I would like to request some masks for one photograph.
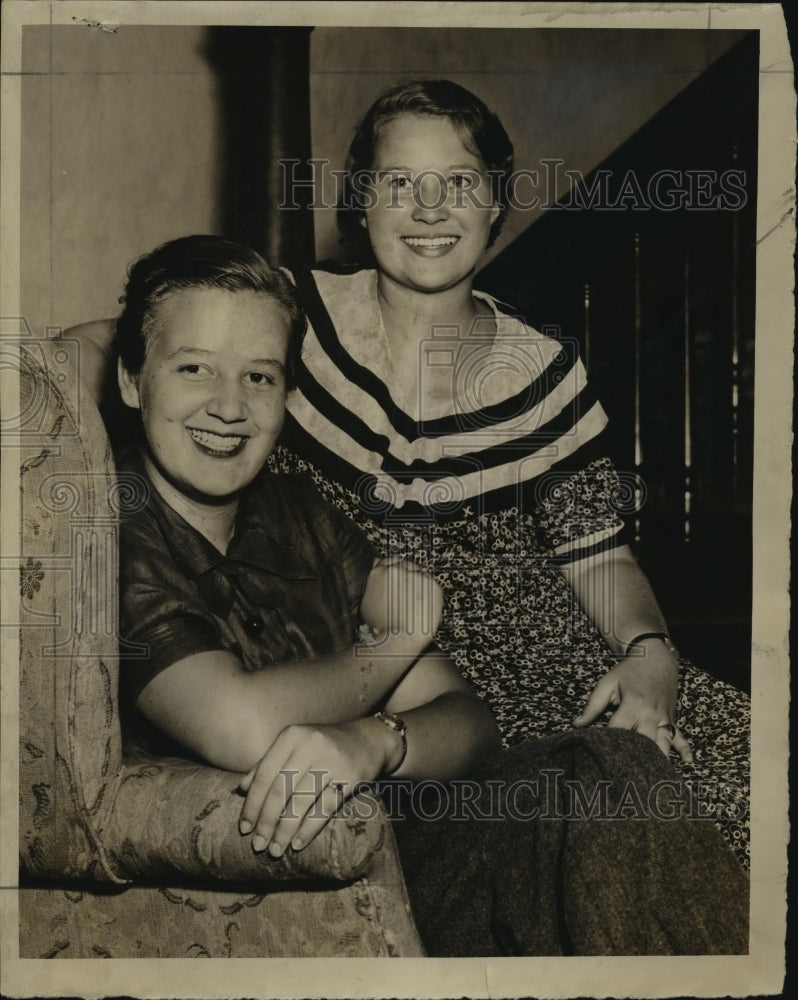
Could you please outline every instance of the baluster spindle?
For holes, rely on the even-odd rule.
[[[732,446],[732,497],[735,502],[738,497],[738,471],[740,374],[739,349],[739,213],[732,211],[731,268],[731,366]],[[738,147],[735,142],[732,149],[733,168],[737,169]]]
[[[641,296],[641,235],[637,231],[634,235],[634,455],[635,471],[638,483],[642,481],[641,473],[643,460],[641,433],[641,333],[642,319]],[[641,501],[641,487],[638,485],[635,490],[635,510],[634,537],[635,545],[639,547],[641,539],[641,521],[640,517]]]
[[[590,287],[589,283],[585,283],[583,287],[584,319],[584,361],[585,367],[589,373],[590,365]]]
[[[683,326],[684,337],[683,346],[684,435],[683,440],[683,541],[688,544],[691,539],[692,493],[692,437],[691,414],[691,328],[690,305],[690,284],[691,278],[690,243],[689,237],[685,240],[684,259]]]

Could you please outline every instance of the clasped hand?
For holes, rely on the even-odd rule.
[[[332,725],[292,725],[283,729],[265,755],[241,780],[239,788],[247,794],[239,822],[241,834],[253,833],[252,846],[255,851],[268,850],[273,857],[280,857],[289,845],[299,851],[316,836],[362,783],[375,780],[384,768],[385,756],[377,739],[382,723],[370,717]]]
[[[661,659],[647,656],[625,658],[598,681],[581,714],[574,719],[574,726],[583,727],[592,723],[610,707],[616,707],[608,723],[609,727],[623,728],[636,731],[652,739],[667,757],[674,749],[687,764],[693,761],[692,752],[689,743],[677,728],[672,739],[666,725],[674,721],[678,694],[678,672],[672,658]]]

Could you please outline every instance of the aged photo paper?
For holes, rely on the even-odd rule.
[[[780,4],[353,2],[8,0],[2,5],[0,211],[0,365],[2,452],[0,791],[0,992],[3,996],[348,998],[746,996],[780,994],[784,978],[788,825],[789,577],[793,380],[795,197],[795,98],[793,64]],[[91,717],[86,707],[102,687],[114,705],[118,630],[114,517],[97,515],[107,494],[111,512],[127,484],[111,479],[97,407],[82,427],[69,417],[102,389],[98,355],[69,329],[118,316],[127,268],[162,242],[193,233],[230,234],[289,267],[335,258],[349,264],[334,221],[340,176],[356,124],[376,95],[398,81],[446,77],[476,92],[500,116],[515,145],[515,183],[504,230],[481,262],[475,285],[516,309],[530,325],[575,344],[614,429],[633,542],[684,657],[729,686],[729,705],[707,711],[701,686],[686,688],[680,726],[704,711],[707,728],[692,736],[695,781],[726,780],[707,795],[726,809],[724,837],[750,870],[749,954],[618,957],[469,958],[215,957],[190,942],[167,957],[120,957],[116,902],[125,891],[96,836],[57,826],[57,793],[99,816],[119,751],[118,717]],[[79,953],[60,909],[47,906],[47,892],[80,905],[89,872],[103,882],[87,952]],[[521,734],[546,732],[547,683],[530,686],[529,721],[508,718]],[[73,480],[48,476],[45,462],[85,447],[88,470]],[[242,887],[225,929],[231,944],[260,898],[257,887]],[[188,924],[201,926],[204,903],[162,887]],[[63,838],[69,860],[56,872],[47,851]],[[745,705],[750,695],[750,771],[747,727],[734,706]],[[81,739],[89,747],[86,760],[66,759]],[[32,662],[53,664],[31,687]],[[170,834],[167,808],[151,818]],[[32,517],[27,476],[42,516]],[[239,88],[264,88],[259,102]],[[567,690],[575,705],[590,692]],[[70,535],[52,540],[56,522]]]

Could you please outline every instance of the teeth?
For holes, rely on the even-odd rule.
[[[455,236],[447,236],[443,237],[428,238],[420,237],[401,237],[404,241],[412,246],[434,249],[455,244],[459,238]]]
[[[233,451],[240,446],[245,439],[243,436],[224,436],[205,431],[194,429],[189,429],[189,433],[195,441],[206,447],[216,451],[223,451],[228,452]]]

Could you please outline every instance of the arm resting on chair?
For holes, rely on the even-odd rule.
[[[115,793],[104,811],[102,836],[111,860],[120,875],[135,881],[177,876],[205,881],[280,883],[299,880],[351,881],[367,873],[373,855],[384,846],[387,820],[378,796],[364,791],[350,799],[316,839],[300,852],[287,851],[280,859],[253,852],[250,838],[239,835],[238,820],[243,798],[235,791],[239,776],[175,757],[131,762],[124,767]]]

